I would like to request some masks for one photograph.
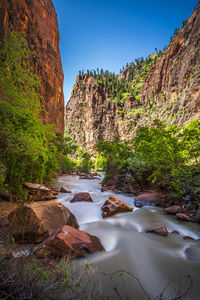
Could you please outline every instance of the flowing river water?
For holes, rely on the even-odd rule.
[[[65,176],[58,179],[58,184],[72,190],[71,194],[59,193],[58,200],[65,206],[69,208],[76,217],[80,225],[80,229],[98,237],[101,241],[106,251],[90,255],[86,258],[89,263],[93,263],[97,268],[98,272],[108,274],[121,270],[131,273],[137,280],[127,273],[122,276],[118,273],[112,276],[102,275],[101,277],[103,293],[108,292],[111,294],[111,299],[146,299],[161,299],[158,297],[166,287],[162,299],[179,299],[200,300],[200,225],[184,222],[180,222],[173,216],[167,215],[161,208],[155,207],[145,207],[137,209],[134,205],[134,197],[129,195],[119,194],[115,194],[123,199],[134,207],[133,212],[126,213],[122,213],[112,217],[103,219],[101,212],[101,207],[105,201],[112,192],[101,192],[101,184],[102,177],[93,180],[79,179],[79,176]],[[74,194],[80,192],[89,192],[93,200],[93,203],[83,202],[69,203]],[[170,234],[166,237],[161,236],[151,233],[146,233],[145,230],[161,224],[166,226]],[[184,294],[186,291],[186,295],[182,298],[174,298],[181,293]],[[183,239],[184,236],[190,236],[196,240]],[[113,288],[114,283],[117,287],[117,293]],[[78,261],[82,263],[86,261],[82,259]],[[140,285],[140,282],[146,292],[145,293]],[[175,230],[181,234],[172,233]],[[191,275],[192,279],[186,276]]]

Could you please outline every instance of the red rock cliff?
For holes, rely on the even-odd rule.
[[[57,17],[52,0],[0,0],[0,39],[2,40],[5,34],[8,34],[13,31],[26,32],[29,45],[33,45],[35,58],[31,60],[34,68],[34,72],[39,76],[41,85],[41,92],[43,97],[41,118],[44,123],[54,123],[57,131],[64,133],[64,107],[63,84],[63,74],[60,54],[59,49],[59,35]]]
[[[200,119],[200,18],[200,4],[191,16],[168,47],[152,65],[145,81],[140,90],[140,99],[138,102],[134,96],[128,96],[124,103],[122,112],[117,104],[108,101],[109,96],[105,87],[97,83],[93,77],[88,75],[78,76],[72,91],[71,97],[66,107],[66,131],[73,136],[81,146],[84,146],[92,152],[98,140],[101,139],[113,140],[117,135],[122,140],[127,140],[132,138],[135,134],[135,130],[138,126],[151,125],[154,119],[158,118],[167,121],[169,125],[173,123],[184,124],[195,118]],[[129,80],[130,72],[126,68],[118,77],[119,81],[120,79]]]

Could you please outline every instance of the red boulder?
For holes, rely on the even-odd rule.
[[[176,213],[177,218],[183,220],[184,221],[188,221],[188,222],[192,221],[191,217],[188,215],[184,213]]]
[[[75,194],[73,198],[70,202],[84,201],[87,202],[93,202],[93,201],[89,193],[85,192],[83,192]]]
[[[174,205],[169,207],[168,207],[164,209],[165,212],[169,214],[174,214],[178,213],[179,210],[180,212],[180,206],[176,205]]]
[[[103,251],[104,249],[99,239],[95,236],[93,236],[83,231],[74,228],[70,226],[63,226],[53,234],[50,236],[39,245],[35,248],[34,254],[39,258],[71,258],[84,257],[86,254],[91,253],[98,251]]]
[[[133,207],[129,204],[120,198],[114,195],[109,196],[109,197],[101,208],[102,212],[103,212],[102,215],[104,217],[108,217],[117,214],[117,213],[128,212],[133,210]]]
[[[134,203],[136,207],[149,206],[155,206],[159,204],[160,200],[160,198],[158,194],[156,193],[145,193],[143,194],[142,194],[138,196],[134,199]]]
[[[161,226],[157,226],[147,230],[146,231],[147,233],[151,232],[150,233],[160,234],[158,235],[167,236],[168,234],[168,233],[167,229],[165,225],[159,225]]]

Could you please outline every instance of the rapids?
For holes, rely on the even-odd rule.
[[[134,197],[122,194],[116,194],[134,207],[133,212],[119,214],[110,218],[102,219],[101,211],[101,207],[105,201],[112,192],[101,192],[101,184],[102,177],[93,180],[79,179],[79,176],[66,176],[59,178],[58,183],[60,186],[64,186],[71,190],[71,194],[59,193],[58,200],[72,211],[76,217],[80,225],[80,229],[98,237],[101,241],[106,251],[88,256],[86,260],[79,260],[80,263],[87,261],[94,264],[97,268],[98,272],[108,274],[122,270],[129,272],[139,280],[147,294],[146,296],[139,283],[130,275],[124,272],[122,278],[118,272],[113,277],[101,274],[102,288],[104,293],[109,292],[112,299],[136,299],[181,299],[196,300],[200,299],[200,226],[196,224],[184,222],[180,222],[173,216],[167,215],[161,208],[153,207],[145,207],[137,209],[134,205]],[[89,192],[94,202],[92,203],[83,202],[69,203],[74,194],[80,192]],[[146,229],[162,224],[166,226],[170,234],[166,237],[144,232]],[[175,298],[180,293],[184,294],[191,284],[192,285],[190,290],[184,298]],[[190,236],[196,240],[184,240],[182,236]],[[169,282],[170,283],[165,290],[161,298],[159,296]],[[117,292],[113,289],[113,285],[117,285]],[[172,233],[175,230],[181,234]],[[192,276],[192,280],[187,276],[188,275]]]

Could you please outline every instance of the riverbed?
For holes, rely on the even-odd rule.
[[[101,192],[101,184],[102,176],[92,180],[83,179],[79,179],[79,176],[65,176],[58,179],[58,184],[72,190],[71,194],[59,193],[58,200],[65,206],[69,208],[76,217],[80,225],[80,229],[98,237],[105,249],[105,252],[97,253],[90,255],[85,259],[79,260],[81,264],[87,261],[93,264],[97,267],[97,273],[101,273],[102,289],[104,293],[109,292],[112,299],[148,299],[159,299],[159,295],[163,292],[162,299],[176,299],[175,296],[186,293],[185,297],[179,299],[200,300],[200,225],[177,220],[174,216],[167,215],[161,208],[155,207],[150,207],[136,208],[134,205],[134,197],[129,195],[122,194],[118,194],[111,192]],[[134,210],[128,213],[122,213],[112,217],[103,219],[101,212],[101,207],[110,194],[115,194],[133,206]],[[85,202],[70,203],[70,201],[77,192],[89,192],[93,200],[93,203]],[[167,237],[156,235],[152,233],[146,233],[145,230],[159,225],[165,225],[169,233]],[[182,238],[185,236],[189,236],[196,240]],[[172,231],[178,231],[180,234],[172,233]],[[118,272],[114,275],[104,275]],[[119,273],[120,269],[126,272]]]

